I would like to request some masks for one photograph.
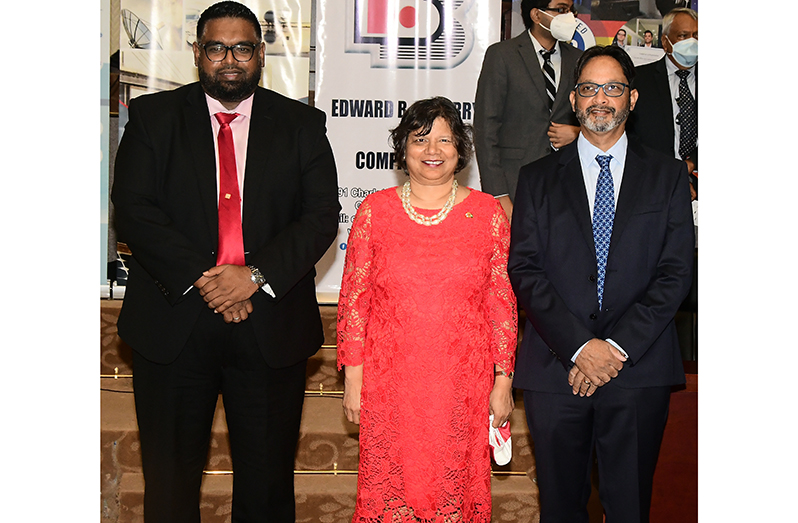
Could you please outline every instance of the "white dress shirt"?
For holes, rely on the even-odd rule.
[[[551,64],[555,75],[555,87],[559,92],[559,84],[561,76],[561,72],[562,54],[559,48],[561,44],[560,42],[556,42],[552,50],[552,53],[550,57]],[[535,50],[535,54],[538,60],[541,70],[544,64],[544,59],[540,52],[541,50],[545,51],[549,51],[540,44],[532,34],[531,31],[527,31],[529,35]]]
[[[668,57],[665,60],[668,81],[670,89],[672,105],[672,110],[674,125],[674,154],[677,159],[682,159],[679,154],[680,134],[680,126],[676,122],[676,118],[680,112],[677,100],[679,96],[679,89],[680,79],[676,72],[678,68]],[[695,66],[694,66],[688,70],[690,73],[687,78],[688,88],[695,99],[696,87]],[[699,142],[696,139],[696,147]]]

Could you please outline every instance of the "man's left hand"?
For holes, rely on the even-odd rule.
[[[224,323],[239,323],[245,321],[249,315],[254,310],[251,301],[248,299],[241,302],[237,303],[227,309],[223,314]]]
[[[572,387],[573,394],[575,395],[579,394],[581,397],[590,396],[595,392],[600,385],[592,382],[587,377],[582,371],[581,372],[575,364],[570,370],[568,378],[569,383]]]
[[[236,304],[249,299],[258,289],[256,285],[251,278],[251,271],[247,266],[231,265],[219,265],[204,272],[202,276],[210,279],[199,290],[203,298],[216,313],[223,313]]]

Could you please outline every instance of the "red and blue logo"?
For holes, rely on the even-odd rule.
[[[473,36],[462,20],[473,0],[347,0],[348,22],[351,31],[347,38],[346,53],[371,53],[373,68],[424,68],[445,69],[454,67],[466,59],[473,45]]]

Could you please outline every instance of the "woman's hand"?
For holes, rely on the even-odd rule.
[[[492,425],[495,428],[502,426],[509,418],[514,408],[514,403],[512,391],[512,380],[504,376],[496,376],[493,389],[490,394],[490,413],[494,415],[494,419]]]
[[[343,409],[348,420],[353,423],[359,425],[360,421],[360,412],[361,394],[363,374],[363,365],[356,366],[345,366],[345,374],[343,402]]]

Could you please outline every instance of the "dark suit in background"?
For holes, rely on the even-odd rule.
[[[544,75],[528,30],[514,38],[491,45],[486,52],[478,82],[475,101],[474,130],[475,150],[479,168],[482,190],[495,196],[506,194],[514,200],[520,167],[551,152],[551,144],[547,134],[551,122],[578,126],[567,97],[574,84],[573,70],[581,51],[566,43],[557,42],[557,49],[562,55],[561,70],[556,97],[551,112],[548,107]]]
[[[637,67],[634,86],[639,94],[638,102],[634,111],[630,114],[627,128],[630,135],[636,138],[645,145],[674,157],[679,157],[674,148],[675,123],[672,106],[673,100],[668,79],[665,61],[669,58],[666,56],[658,61]],[[694,69],[696,83],[696,90],[694,94],[697,106],[698,100],[697,64]],[[698,153],[696,148],[690,157],[697,165],[697,157]]]
[[[324,341],[315,291],[314,266],[336,236],[338,210],[336,169],[325,131],[324,113],[260,87],[254,93],[244,180],[242,225],[246,263],[260,268],[276,297],[258,289],[251,297],[253,310],[246,321],[228,324],[215,314],[192,284],[216,262],[218,215],[214,139],[206,97],[199,83],[171,91],[134,98],[129,107],[130,118],[117,154],[113,196],[119,235],[133,253],[124,303],[118,323],[120,336],[134,348],[134,384],[146,482],[145,507],[153,521],[199,521],[199,480],[206,456],[212,418],[220,389],[223,393],[234,467],[234,512],[237,520],[262,520],[267,509],[274,521],[293,521],[293,465],[303,398],[306,361]],[[182,369],[194,370],[205,379],[181,376]]]

